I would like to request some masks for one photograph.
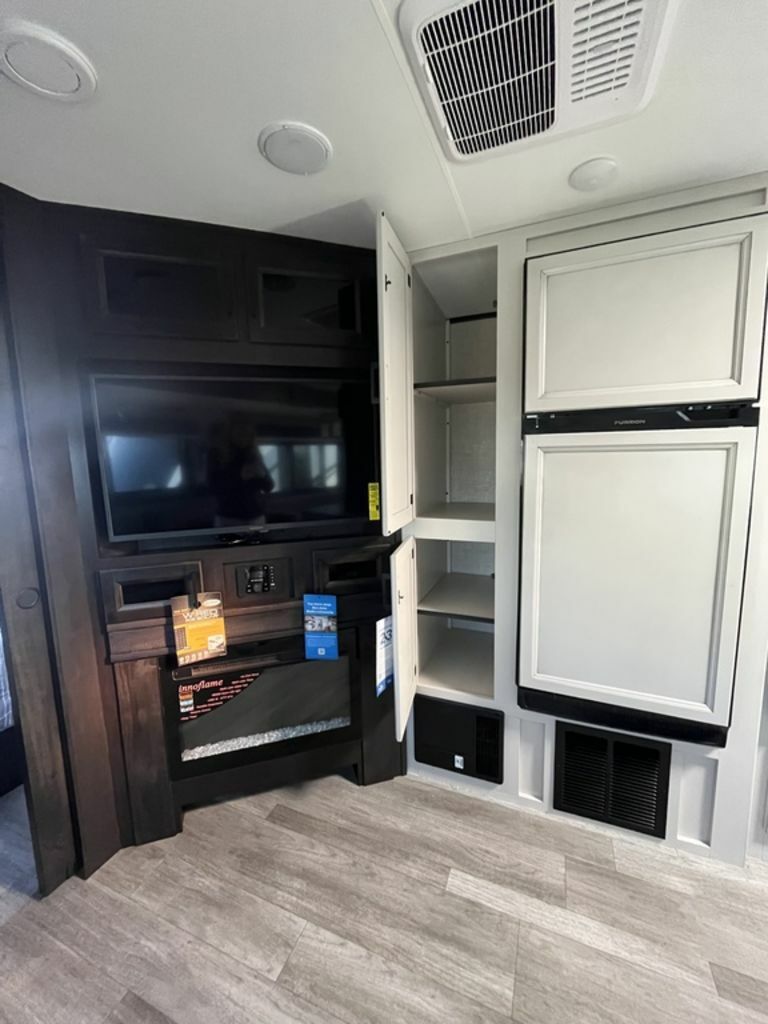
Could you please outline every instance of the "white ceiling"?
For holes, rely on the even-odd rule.
[[[15,17],[49,26],[71,40],[95,65],[100,81],[95,97],[81,105],[62,104],[28,93],[0,74],[0,181],[40,198],[254,228],[362,245],[373,244],[374,210],[386,209],[407,248],[414,249],[597,205],[768,169],[768,2],[759,0],[683,0],[654,99],[643,112],[619,124],[545,142],[471,165],[452,163],[443,156],[400,47],[395,22],[397,0],[67,0],[3,0],[0,19]],[[336,156],[325,173],[305,178],[285,174],[267,165],[258,152],[257,135],[265,123],[283,118],[307,121],[331,136]],[[602,192],[584,195],[567,187],[568,173],[580,161],[599,154],[612,154],[620,164],[619,178]]]

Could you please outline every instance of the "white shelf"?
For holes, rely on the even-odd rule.
[[[494,578],[487,576],[464,573],[446,573],[418,604],[418,610],[422,612],[485,621],[494,621]]]
[[[495,508],[494,503],[455,502],[430,506],[422,513],[418,514],[409,530],[410,535],[418,538],[463,541],[495,542]]]
[[[437,695],[450,696],[461,694],[493,700],[494,690],[494,634],[465,629],[450,629],[445,631],[445,636],[424,665],[420,666],[417,691],[426,695]]]
[[[416,384],[415,389],[418,394],[429,396],[447,404],[464,404],[490,402],[496,401],[496,383],[495,379],[488,378],[475,380],[463,380]]]

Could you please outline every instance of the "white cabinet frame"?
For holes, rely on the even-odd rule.
[[[745,561],[756,428],[730,427],[527,436],[525,450],[520,623],[520,685],[541,691],[720,726],[729,723]],[[719,503],[708,507],[709,525],[698,532],[691,526],[691,547],[677,555],[664,518],[685,504],[689,479]],[[647,505],[637,506],[637,482],[654,473],[661,485],[666,478],[676,500],[665,506],[662,494],[649,493]],[[712,567],[712,604],[704,591],[692,590],[685,574],[700,565]],[[622,501],[635,502],[631,513],[649,522],[637,543],[635,531],[623,538]],[[653,558],[654,542],[669,560],[646,569],[643,551]],[[609,552],[627,550],[625,564],[609,562]],[[643,618],[646,606],[665,607],[663,622],[656,613]],[[553,555],[566,536],[568,549],[563,561]],[[675,521],[676,537],[685,532],[686,519]],[[688,670],[687,649],[691,665],[705,666],[700,675]],[[703,548],[697,557],[696,544],[716,544],[717,550]],[[691,648],[681,649],[681,637],[691,638]],[[655,622],[659,633],[651,633],[647,624]],[[644,651],[644,644],[654,644],[653,654]],[[696,603],[695,616],[685,601]],[[626,611],[616,605],[626,599]],[[650,664],[656,671],[644,674]]]
[[[753,399],[758,397],[768,251],[768,227],[763,216],[667,232],[534,258],[527,262],[525,410],[529,412]]]

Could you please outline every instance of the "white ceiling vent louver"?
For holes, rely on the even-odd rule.
[[[678,0],[467,0],[459,4],[438,0],[403,0],[399,16],[400,32],[426,103],[448,155],[457,160],[468,160],[518,144],[620,118],[638,110],[649,98],[660,66]]]

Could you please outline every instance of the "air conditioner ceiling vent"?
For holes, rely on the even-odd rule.
[[[640,108],[650,96],[678,0],[474,0],[446,5],[445,0],[403,0],[399,18],[401,34],[425,101],[449,156],[462,161],[525,142],[626,116]]]
[[[434,86],[454,144],[461,155],[470,155],[543,132],[552,125],[555,111],[555,35],[554,0],[538,3],[533,0],[511,0],[503,4],[495,0],[476,0],[426,24],[418,37],[426,59],[430,79]]]

